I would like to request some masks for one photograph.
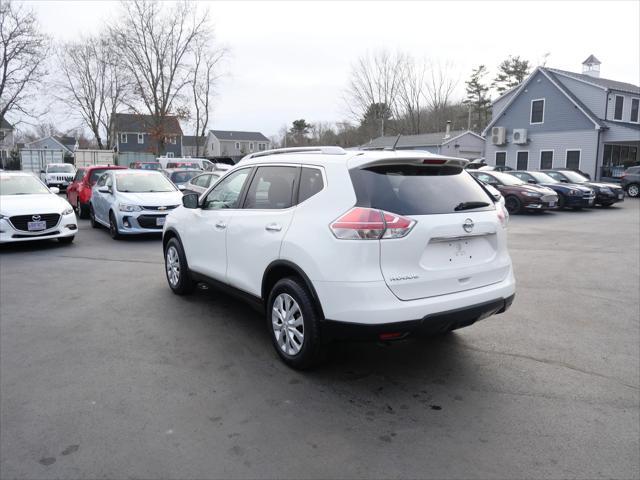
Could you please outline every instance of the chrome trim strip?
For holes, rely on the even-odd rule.
[[[459,240],[463,240],[469,238],[474,238],[490,236],[496,234],[496,232],[484,232],[480,233],[473,233],[465,235],[456,235],[448,236],[432,237],[428,243],[439,243],[452,241]]]

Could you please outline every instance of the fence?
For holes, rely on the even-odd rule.
[[[75,164],[76,168],[84,167],[94,165],[100,165],[115,164],[115,156],[113,151],[109,150],[75,150]]]
[[[21,168],[22,170],[31,171],[38,174],[47,164],[54,163],[64,163],[64,154],[62,150],[40,149],[22,149],[20,152]]]

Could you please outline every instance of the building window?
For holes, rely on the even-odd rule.
[[[167,157],[170,158],[174,158],[174,152],[167,152]]]
[[[170,143],[175,145],[177,141],[177,137],[173,136],[171,137],[170,138]]]
[[[6,135],[5,131],[0,131],[0,142],[4,141],[6,137]]]
[[[127,134],[125,133],[121,133],[120,136],[120,143],[128,143]]]
[[[143,133],[139,133],[138,132],[137,137],[138,144],[143,144],[144,142],[144,135]]]
[[[622,121],[623,117],[624,97],[624,96],[617,95],[616,94],[615,99],[614,120]]]
[[[550,151],[541,151],[540,154],[540,169],[543,170],[548,169],[552,169],[553,167],[553,158],[554,154],[553,150],[548,150]]]
[[[258,146],[258,148],[260,151],[264,151],[266,148],[266,144],[262,143],[259,143]]]
[[[636,123],[640,122],[639,121],[639,115],[640,99],[638,98],[633,98],[631,101],[631,106],[630,121]]]
[[[495,165],[498,166],[506,166],[506,152],[502,151],[503,152],[495,152]]]
[[[536,99],[531,101],[530,124],[539,124],[544,123],[544,113],[545,99]]]
[[[240,143],[238,142],[236,142],[235,145],[236,150],[240,150]]]
[[[528,162],[529,152],[527,151],[518,151],[517,154],[517,162],[516,169],[519,170],[527,170],[528,168]]]
[[[253,152],[254,148],[254,143],[252,142],[249,144],[250,152]]]
[[[580,160],[581,150],[567,150],[566,155],[566,168],[574,170],[579,170],[580,164]]]

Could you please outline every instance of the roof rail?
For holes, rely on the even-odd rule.
[[[347,153],[342,147],[330,146],[317,146],[312,147],[295,147],[275,149],[252,153],[242,158],[242,160],[272,155],[295,153],[321,153],[331,155],[342,155]]]

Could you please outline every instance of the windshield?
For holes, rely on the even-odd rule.
[[[41,182],[34,177],[25,175],[16,176],[0,175],[0,195],[16,195],[39,194],[49,194],[50,192]]]
[[[175,183],[186,183],[192,178],[200,174],[202,171],[191,171],[187,170],[187,171],[174,172],[171,176],[171,180]]]
[[[512,186],[523,185],[525,182],[514,176],[509,174],[498,172],[491,172],[491,176],[495,177],[500,182],[505,185]]]
[[[492,200],[480,185],[465,171],[456,167],[428,167],[406,164],[367,167],[349,171],[357,199],[356,206],[375,208],[402,215],[416,215],[447,214],[464,210],[477,209],[490,210],[494,209]]]
[[[568,170],[564,171],[564,170],[560,173],[563,175],[570,181],[574,183],[583,183],[588,181],[589,180],[585,177],[573,171]]]
[[[140,164],[140,169],[155,170],[160,170],[161,168],[161,166],[159,162],[155,162],[157,163],[146,163]]]
[[[528,172],[534,179],[540,183],[547,183],[551,184],[555,183],[559,183],[558,181],[545,173],[539,172]]]
[[[123,192],[141,193],[150,192],[171,192],[176,190],[173,184],[163,175],[156,173],[137,172],[135,173],[127,173],[116,175],[116,190]]]
[[[67,164],[69,165],[51,165],[47,167],[47,173],[74,173],[74,169],[73,165]]]

